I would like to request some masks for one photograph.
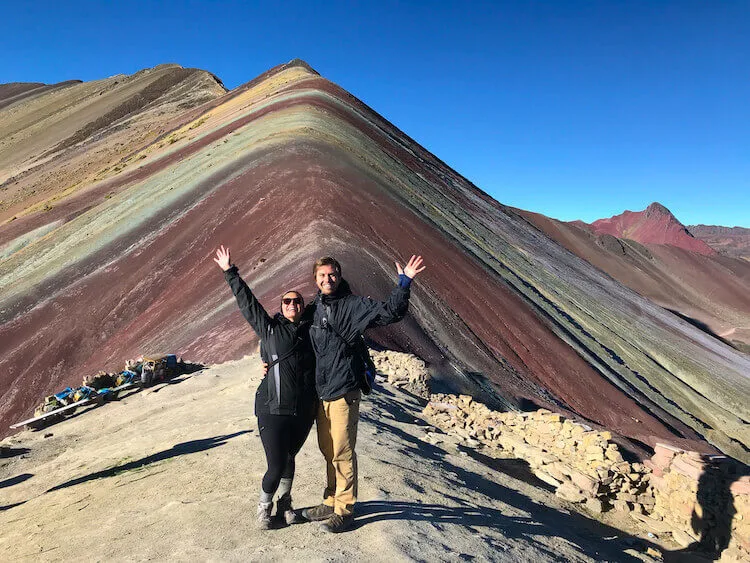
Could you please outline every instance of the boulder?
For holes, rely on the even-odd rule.
[[[558,488],[555,493],[556,496],[562,499],[575,503],[583,502],[587,498],[579,488],[570,482],[564,482]]]

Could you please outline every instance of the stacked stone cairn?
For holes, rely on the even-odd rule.
[[[720,518],[708,514],[725,514],[733,501],[735,514],[731,524],[731,539],[721,561],[750,561],[748,535],[750,528],[750,476],[740,476],[743,467],[722,456],[705,456],[657,444],[655,456],[643,463],[625,461],[609,431],[598,431],[545,409],[529,412],[496,412],[467,395],[432,395],[423,413],[430,422],[445,432],[460,437],[468,447],[485,447],[503,457],[511,456],[525,460],[538,478],[554,487],[556,496],[583,506],[594,515],[613,510],[628,514],[657,535],[669,534],[684,547],[706,536],[705,528],[712,526],[721,533],[721,527],[715,524]],[[695,529],[696,518],[703,516],[704,525]],[[708,485],[707,471],[711,471],[713,485]],[[727,546],[726,538],[723,545],[715,541],[719,551]],[[707,502],[713,506],[706,511]]]
[[[430,375],[423,360],[411,354],[386,350],[381,352],[370,349],[370,354],[378,373],[385,375],[389,384],[406,390],[422,398],[429,399],[430,395],[429,384]]]

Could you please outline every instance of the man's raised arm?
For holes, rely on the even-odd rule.
[[[399,277],[399,284],[391,293],[387,300],[383,302],[368,300],[372,309],[366,324],[362,329],[391,324],[402,320],[407,312],[410,295],[410,286],[413,279],[427,267],[423,265],[423,260],[421,256],[412,256],[404,268],[396,261],[396,266]]]

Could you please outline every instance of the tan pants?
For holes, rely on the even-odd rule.
[[[355,451],[361,391],[355,390],[334,401],[321,401],[317,418],[318,443],[326,463],[326,487],[324,491],[324,504],[332,506],[337,514],[344,516],[352,514],[357,495],[358,486],[357,479],[357,459]]]

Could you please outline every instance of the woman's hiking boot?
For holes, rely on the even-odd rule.
[[[310,521],[316,521],[327,520],[334,512],[334,508],[325,504],[321,504],[314,507],[309,508],[302,510],[302,516],[306,519]]]
[[[288,526],[302,521],[297,513],[292,506],[292,498],[290,494],[285,494],[277,499],[276,517],[282,517]]]
[[[353,514],[343,516],[336,513],[333,513],[326,521],[322,522],[320,526],[324,531],[332,533],[339,533],[350,529],[354,521],[354,517]]]
[[[258,528],[263,530],[267,530],[271,528],[271,515],[273,506],[273,502],[259,502],[257,509],[257,522]]]

